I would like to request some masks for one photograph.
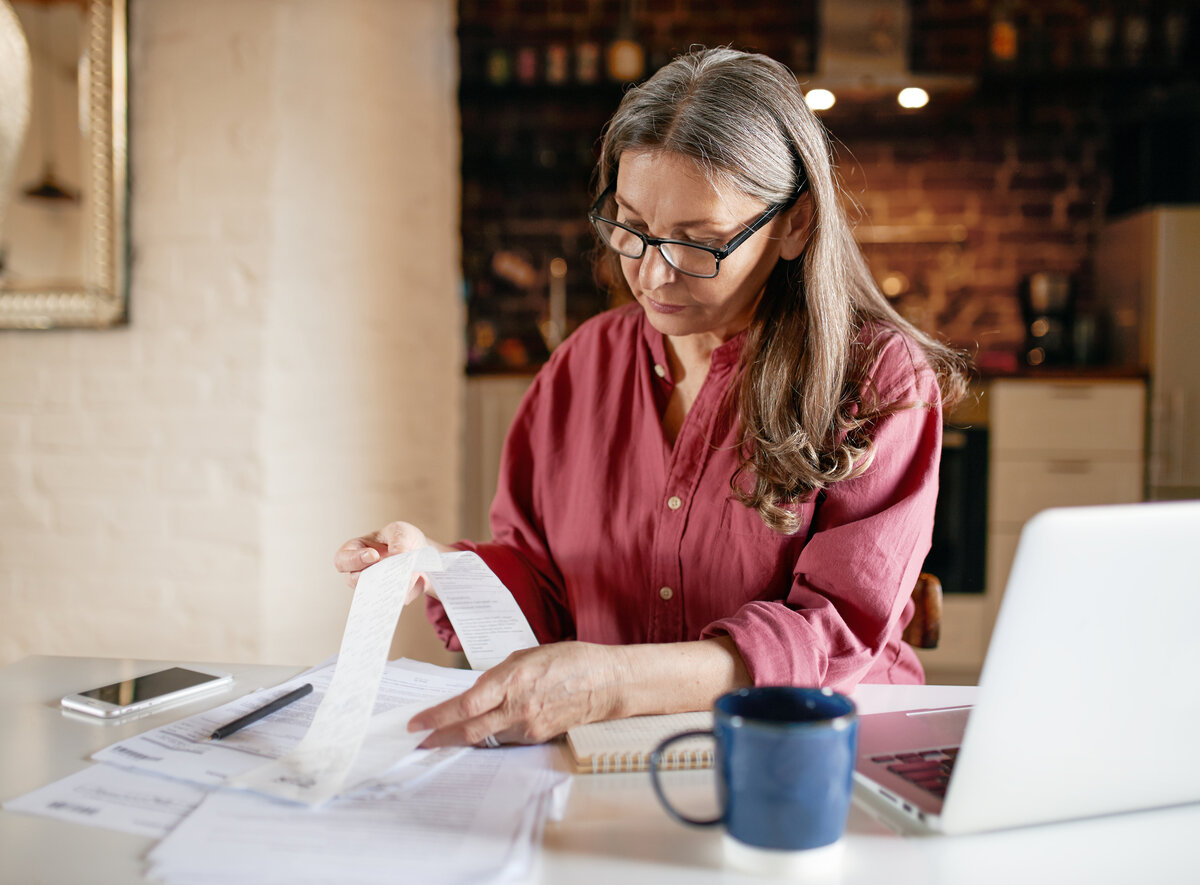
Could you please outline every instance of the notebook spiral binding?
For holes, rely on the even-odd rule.
[[[648,771],[650,752],[632,752],[601,754],[593,757],[591,761],[591,773],[610,773],[641,772]],[[714,753],[710,750],[681,750],[665,753],[661,759],[659,768],[666,771],[703,769],[712,767],[714,763]]]

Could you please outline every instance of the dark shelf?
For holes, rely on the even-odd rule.
[[[1078,67],[1059,69],[1025,70],[987,70],[980,73],[979,94],[983,98],[1015,95],[1027,100],[1055,100],[1063,95],[1093,97],[1101,106],[1119,108],[1148,93],[1171,94],[1195,90],[1200,82],[1200,69],[1194,65],[1186,66],[1147,65],[1135,67]]]
[[[621,97],[630,84],[621,82],[605,81],[592,84],[566,83],[560,85],[545,83],[524,84],[511,82],[501,85],[492,84],[485,81],[462,81],[459,88],[460,103],[483,103],[490,106],[499,101],[520,104],[542,104],[548,102],[564,102],[572,104],[601,105],[608,108],[608,113],[615,109]]]

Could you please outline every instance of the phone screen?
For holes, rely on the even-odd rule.
[[[171,668],[79,693],[83,696],[121,706],[125,706],[176,691],[192,687],[219,678],[210,674],[198,672],[178,667]]]

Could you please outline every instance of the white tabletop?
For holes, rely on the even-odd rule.
[[[858,796],[850,814],[842,859],[834,869],[805,881],[896,885],[938,883],[1143,883],[1200,881],[1200,804],[966,837],[901,836],[878,819],[875,805]],[[730,872],[723,863],[722,837],[716,830],[684,827],[668,818],[656,801],[645,773],[576,776],[564,821],[547,825],[542,861],[533,882],[578,885],[653,883],[762,883],[764,878]],[[0,802],[27,792],[88,765],[88,755],[115,741],[228,700],[238,693],[278,683],[304,668],[297,666],[215,665],[236,675],[234,690],[133,721],[110,724],[62,714],[57,701],[62,695],[152,669],[161,662],[31,656],[0,671]],[[154,843],[152,839],[0,810],[0,883],[125,885],[144,882],[142,858]],[[863,686],[854,694],[861,713],[956,705],[972,701],[974,688],[947,686]],[[685,800],[711,794],[711,772],[680,772],[667,774],[667,788]],[[1136,764],[1136,760],[1114,760],[1114,764]]]

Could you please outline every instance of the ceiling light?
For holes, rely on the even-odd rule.
[[[827,110],[833,107],[836,101],[836,97],[832,91],[821,88],[811,90],[805,94],[805,101],[812,110],[817,111]]]
[[[901,90],[898,95],[897,100],[901,107],[912,109],[924,107],[929,101],[929,94],[924,89],[917,87],[908,87]]]

